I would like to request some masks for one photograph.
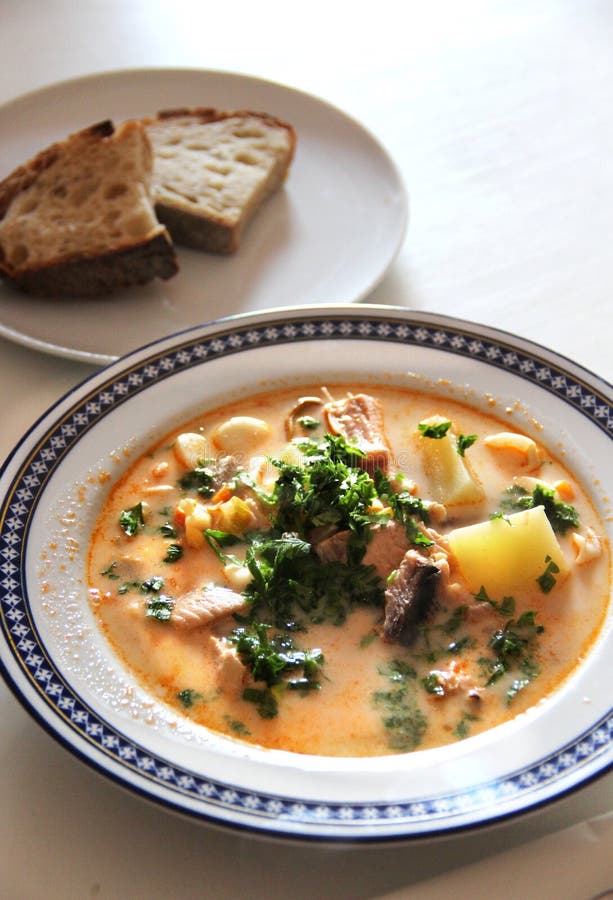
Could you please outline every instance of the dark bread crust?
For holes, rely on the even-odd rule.
[[[168,279],[177,273],[178,265],[172,244],[166,232],[161,232],[148,241],[96,256],[68,259],[51,265],[34,268],[18,273],[7,271],[0,261],[0,271],[5,279],[18,289],[31,295],[50,297],[93,297],[107,295],[119,289],[144,284],[155,278]]]
[[[238,247],[241,231],[226,224],[221,220],[217,220],[190,213],[186,210],[179,210],[158,200],[155,205],[156,214],[160,222],[164,224],[172,236],[173,241],[184,246],[222,255],[228,255],[234,253]]]

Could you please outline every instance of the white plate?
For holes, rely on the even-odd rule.
[[[0,335],[43,351],[95,363],[106,363],[158,337],[222,316],[281,305],[355,302],[371,292],[387,271],[403,242],[407,219],[407,195],[399,174],[384,148],[359,123],[320,99],[278,84],[236,74],[200,70],[155,69],[118,71],[59,83],[0,106],[1,179],[48,144],[101,119],[112,118],[115,122],[179,106],[214,106],[222,108],[248,108],[277,115],[295,125],[298,138],[296,155],[284,188],[270,199],[246,233],[240,250],[231,257],[220,257],[179,248],[180,273],[174,278],[98,300],[52,302],[21,295],[0,283]]]
[[[196,819],[286,837],[332,841],[397,840],[482,826],[549,802],[602,774],[613,762],[613,717],[610,706],[610,665],[613,624],[612,610],[589,656],[557,692],[537,708],[501,726],[448,747],[374,759],[335,759],[264,750],[207,731],[149,698],[117,660],[93,621],[85,593],[86,539],[108,486],[96,474],[110,466],[118,478],[128,464],[121,449],[132,442],[136,451],[228,393],[256,389],[257,378],[297,382],[358,377],[412,379],[456,392],[487,408],[491,395],[505,408],[520,400],[527,418],[541,424],[540,440],[566,450],[568,462],[588,486],[612,536],[613,473],[610,464],[613,435],[613,389],[593,374],[543,348],[500,331],[441,316],[388,307],[348,306],[291,308],[229,318],[170,337],[134,353],[94,375],[56,404],[19,443],[0,474],[0,661],[6,679],[25,706],[53,736],[92,767],[139,794]]]

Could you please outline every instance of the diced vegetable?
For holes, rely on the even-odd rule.
[[[211,514],[205,505],[195,501],[191,510],[185,519],[185,539],[188,546],[198,549],[204,546],[205,540],[203,532],[207,529],[211,527]]]
[[[420,442],[422,449],[425,469],[430,485],[430,493],[433,499],[445,504],[446,508],[462,505],[481,503],[484,498],[484,490],[470,470],[465,457],[459,454],[458,449],[457,438],[451,428],[442,429],[447,420],[439,416],[433,416],[420,422],[420,430],[423,436]],[[443,436],[430,436],[438,433]]]
[[[558,582],[565,578],[570,569],[542,506],[538,506],[506,517],[499,517],[480,523],[455,529],[448,534],[449,546],[470,591],[477,594],[482,586],[492,598],[498,598],[533,589],[551,562],[560,569],[555,577]]]
[[[237,496],[233,496],[228,500],[216,507],[210,508],[211,518],[216,529],[233,534],[242,534],[254,526],[255,521],[255,517],[248,504]]]

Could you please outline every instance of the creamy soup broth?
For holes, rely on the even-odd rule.
[[[112,490],[96,524],[89,553],[89,595],[96,618],[114,650],[150,693],[202,726],[263,747],[330,756],[373,756],[435,747],[475,735],[537,705],[555,690],[587,653],[602,623],[610,592],[610,553],[601,523],[584,488],[550,451],[529,439],[513,440],[514,416],[492,417],[453,400],[390,386],[327,385],[332,399],[368,395],[382,411],[385,452],[371,463],[363,458],[350,469],[371,479],[382,462],[394,495],[424,501],[422,510],[411,521],[430,544],[415,544],[391,512],[389,496],[380,486],[368,509],[372,519],[360,533],[368,553],[354,565],[370,571],[366,603],[357,594],[333,613],[285,609],[280,619],[249,593],[254,574],[244,564],[252,534],[265,536],[274,518],[275,458],[304,468],[300,440],[318,445],[331,424],[345,426],[346,412],[324,413],[330,397],[317,385],[266,392],[202,414],[142,455]],[[535,486],[544,483],[563,512],[570,507],[577,519],[547,545],[533,572],[517,578],[495,548],[512,530],[519,500],[528,505]],[[276,538],[293,537],[311,545],[306,566],[336,553],[332,566],[348,566],[346,546],[346,528],[310,522],[304,535],[277,527]],[[253,609],[258,609],[260,647],[281,636],[276,656],[291,658],[291,667],[260,679],[247,650]],[[419,611],[406,623],[405,561],[409,549],[426,575],[421,583],[409,572]],[[383,530],[407,546],[393,547],[389,573],[375,553]],[[478,522],[489,527],[476,554],[463,548],[464,529]],[[448,462],[444,452],[451,450],[462,461],[459,475]],[[300,397],[320,397],[324,404],[304,403],[287,419]],[[212,589],[212,612],[201,605],[201,594]],[[373,556],[383,572],[373,575]],[[482,571],[473,572],[475,555]],[[380,434],[367,437],[376,446]],[[390,596],[400,609],[392,613]]]

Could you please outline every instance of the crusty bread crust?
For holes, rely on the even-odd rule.
[[[2,271],[3,277],[19,290],[29,294],[44,297],[55,297],[64,296],[89,298],[107,295],[119,289],[148,283],[154,278],[168,279],[176,273],[178,268],[170,238],[165,231],[159,233],[152,239],[142,243],[115,249],[111,252],[90,258],[73,258],[57,263],[12,273]]]
[[[100,296],[121,288],[145,283],[157,277],[167,279],[178,271],[175,251],[167,231],[157,219],[148,193],[153,157],[144,126],[137,121],[126,123],[116,131],[108,120],[82,130],[47,148],[12,173],[0,185],[0,276],[24,292],[44,296]]]
[[[272,115],[243,109],[227,111],[206,107],[163,110],[155,116],[143,120],[152,143],[154,154],[152,192],[158,218],[167,226],[174,241],[193,248],[219,254],[231,254],[238,248],[245,228],[267,198],[278,189],[286,178],[295,153],[296,133],[290,124]],[[220,156],[218,172],[205,147],[198,145],[206,131],[206,127],[224,123],[237,125],[235,156]],[[222,183],[222,196],[226,178],[235,180],[243,189],[241,196],[225,209],[221,201],[214,210],[209,200],[217,201],[215,192]],[[266,154],[266,167],[253,176],[256,165],[243,163],[252,144],[254,159],[259,154]],[[262,135],[241,134],[241,126],[255,125],[262,130]],[[185,182],[187,170],[193,174],[193,191],[186,190]],[[211,152],[217,155],[224,142],[213,139]],[[173,155],[175,146],[177,159],[174,173],[167,161]],[[203,160],[196,170],[194,164],[199,154]],[[237,170],[244,164],[243,174]],[[210,184],[212,193],[206,196]],[[247,186],[240,185],[241,177]]]

